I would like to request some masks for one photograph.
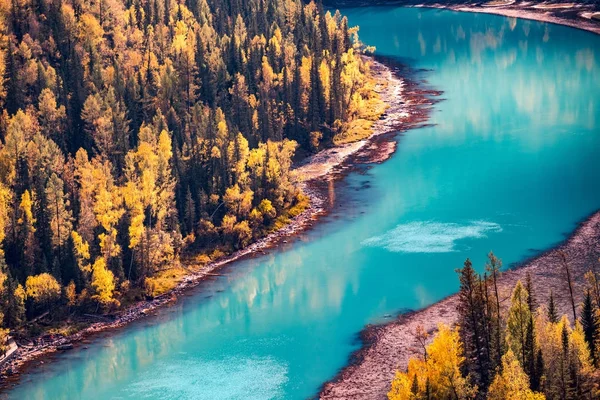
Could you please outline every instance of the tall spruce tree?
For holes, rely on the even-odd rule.
[[[494,317],[494,347],[492,356],[495,360],[497,367],[502,364],[501,358],[504,351],[504,342],[502,332],[502,322],[500,312],[500,299],[498,285],[498,280],[500,273],[500,269],[502,265],[502,261],[493,254],[491,251],[488,255],[488,262],[486,265],[486,270],[490,276],[493,292],[493,299],[494,305],[493,309]]]
[[[597,315],[597,309],[592,300],[591,292],[587,289],[582,306],[580,318],[580,322],[582,326],[586,343],[587,343],[594,366],[598,366],[598,361],[597,346],[599,338],[599,330],[600,326]]]
[[[528,293],[519,280],[513,291],[507,319],[507,344],[512,350],[524,369],[527,367],[527,352],[528,354],[527,341],[528,327],[532,319],[528,304]]]
[[[490,382],[490,369],[489,348],[486,344],[485,329],[486,311],[485,297],[481,290],[480,280],[473,268],[471,262],[468,258],[464,263],[463,268],[456,271],[459,275],[460,287],[458,295],[459,299],[459,303],[458,307],[460,332],[461,338],[464,348],[465,357],[470,361],[468,365],[473,367],[471,371],[477,382],[482,388],[486,388]]]

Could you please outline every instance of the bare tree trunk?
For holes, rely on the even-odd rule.
[[[559,254],[561,258],[562,263],[565,270],[568,285],[569,289],[570,299],[572,307],[573,315],[573,321],[574,323],[577,319],[575,302],[574,299],[573,288],[570,271],[565,252],[563,250],[559,250]]]

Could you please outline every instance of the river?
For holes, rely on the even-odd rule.
[[[359,28],[363,42],[377,47],[377,53],[398,59],[417,69],[428,69],[418,75],[445,94],[432,115],[433,126],[398,134],[398,149],[388,162],[354,172],[331,188],[336,200],[333,213],[312,230],[270,254],[230,265],[223,276],[205,283],[171,307],[116,332],[95,338],[92,342],[32,368],[7,395],[13,399],[303,399],[317,394],[321,384],[334,376],[359,346],[358,334],[366,324],[385,321],[388,314],[424,307],[454,292],[458,286],[455,270],[469,256],[480,270],[491,249],[509,266],[560,242],[581,220],[600,207],[600,36],[560,26],[495,16],[434,10],[376,7],[341,10]]]

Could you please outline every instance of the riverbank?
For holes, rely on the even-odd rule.
[[[455,11],[483,13],[500,15],[512,18],[516,18],[532,20],[568,26],[579,29],[595,33],[600,35],[600,18],[600,12],[589,5],[573,3],[545,2],[541,3],[505,1],[492,2],[477,4],[469,4],[445,6],[443,5],[431,5],[435,8],[447,8]]]
[[[453,325],[458,319],[456,308],[459,296],[453,295],[422,310],[403,314],[394,321],[385,325],[369,326],[360,333],[364,346],[352,356],[350,365],[340,372],[334,380],[324,385],[320,395],[320,399],[385,399],[396,370],[406,370],[410,356],[422,353],[415,334],[417,327],[421,326],[430,334],[435,332],[439,323]],[[561,256],[561,252],[565,254],[575,285],[574,292],[581,296],[585,282],[584,274],[592,268],[594,264],[598,267],[600,252],[600,210],[580,224],[576,230],[565,242],[550,250],[503,273],[498,281],[502,305],[508,306],[511,293],[518,279],[524,281],[527,273],[531,274],[536,299],[539,304],[547,304],[552,290],[560,315],[565,314],[572,319],[572,314],[568,291],[568,286],[564,277],[564,267]],[[583,299],[575,298],[577,304]]]
[[[387,66],[373,59],[373,72],[378,82],[377,89],[381,97],[389,106],[382,119],[374,123],[372,136],[368,139],[323,151],[309,158],[296,169],[301,177],[299,184],[310,199],[310,206],[284,227],[249,246],[227,257],[207,265],[201,270],[187,276],[172,290],[151,300],[139,302],[119,312],[112,319],[100,318],[75,334],[35,340],[35,344],[20,347],[9,361],[0,367],[0,373],[5,377],[10,375],[12,379],[4,379],[9,383],[18,378],[18,374],[28,366],[35,366],[44,357],[52,353],[78,345],[82,340],[95,334],[119,328],[131,322],[152,314],[159,308],[175,302],[178,296],[205,280],[218,276],[218,270],[224,266],[241,259],[262,254],[309,228],[328,211],[328,182],[341,178],[348,169],[356,162],[380,162],[391,155],[389,143],[395,142],[394,137],[384,133],[406,130],[426,120],[428,111],[433,102],[427,97],[436,93],[420,90],[419,85],[415,82],[401,78],[400,66]]]

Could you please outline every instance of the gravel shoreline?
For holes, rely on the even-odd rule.
[[[468,12],[483,13],[506,16],[512,18],[517,18],[544,22],[572,27],[578,29],[585,30],[596,34],[600,34],[600,20],[593,20],[592,15],[599,13],[589,6],[574,4],[570,7],[565,3],[538,3],[526,2],[516,3],[499,6],[490,6],[473,4],[455,5],[448,6],[440,5],[432,5],[431,8],[447,8],[455,11]],[[565,7],[561,7],[560,4],[565,4]]]
[[[174,303],[179,295],[196,286],[204,280],[216,276],[215,272],[224,266],[243,258],[261,254],[309,228],[328,211],[327,191],[322,182],[338,179],[356,162],[381,162],[390,156],[389,144],[393,138],[380,139],[387,133],[409,129],[425,121],[428,110],[433,102],[426,97],[437,93],[418,90],[417,83],[407,81],[400,77],[399,67],[389,67],[373,59],[372,69],[379,82],[378,90],[382,98],[389,106],[383,118],[375,123],[371,137],[362,141],[328,149],[311,156],[297,169],[304,177],[299,184],[310,199],[310,206],[283,228],[224,258],[209,264],[200,271],[187,276],[172,290],[151,300],[139,302],[117,313],[112,320],[101,318],[84,329],[72,335],[52,339],[40,344],[20,347],[0,368],[0,386],[16,382],[19,375],[28,367],[33,367],[38,363],[43,363],[43,358],[62,349],[70,349],[72,345],[99,333],[117,329],[146,316],[152,315],[158,308]],[[382,157],[378,152],[380,142],[386,156]]]

